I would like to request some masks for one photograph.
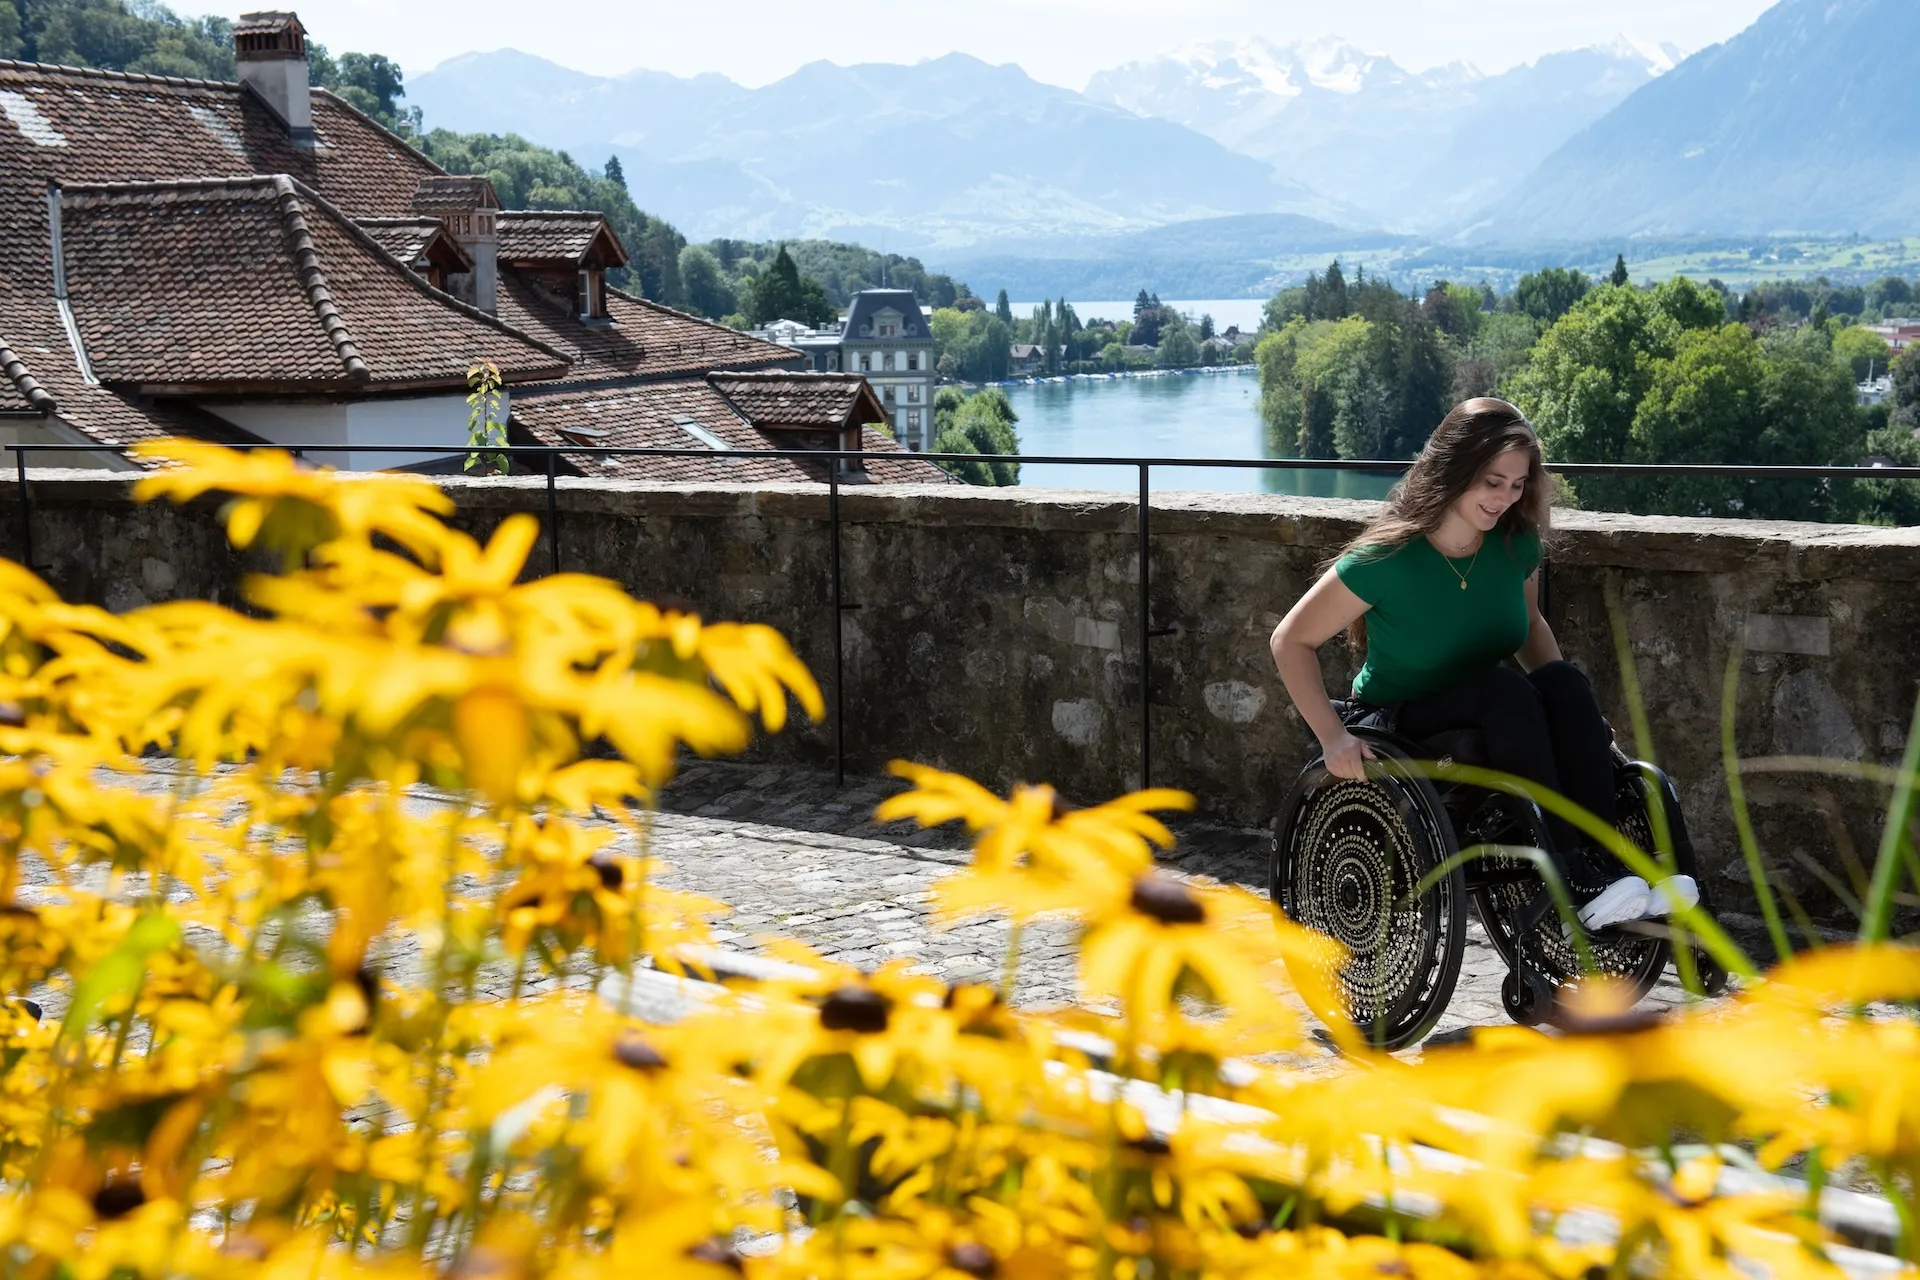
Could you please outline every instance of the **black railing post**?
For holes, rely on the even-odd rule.
[[[838,479],[840,459],[836,457],[829,460],[829,520],[833,661],[833,725],[836,786],[845,788],[844,677],[841,540],[838,510],[839,490]]]
[[[550,574],[557,575],[560,571],[560,556],[558,542],[556,487],[556,454],[550,449],[547,454],[547,480],[546,489],[547,511],[547,538],[550,554]]]
[[[29,570],[33,570],[33,555],[31,535],[30,500],[27,476],[27,448],[15,445],[20,509],[20,520],[22,544],[21,564]]]
[[[1149,499],[1149,463],[1142,461],[1138,466],[1137,540],[1138,544],[1138,629],[1141,710],[1140,727],[1140,789],[1151,787],[1151,683],[1149,641],[1150,636]]]

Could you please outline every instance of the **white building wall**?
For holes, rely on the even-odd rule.
[[[345,470],[383,470],[443,459],[465,450],[468,442],[468,408],[463,394],[444,394],[426,397],[368,398],[334,402],[246,402],[201,405],[236,426],[277,444],[371,446],[426,444],[444,446],[438,450],[394,452],[332,451],[313,455],[311,461]],[[503,422],[511,407],[505,392],[500,416]]]

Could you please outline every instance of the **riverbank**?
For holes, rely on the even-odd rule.
[[[1148,369],[1022,377],[984,383],[958,382],[954,384],[969,392],[989,386],[1004,388],[1085,382],[1118,381],[1133,379],[1150,379],[1189,376],[1258,373],[1255,364],[1206,366],[1177,369]]]

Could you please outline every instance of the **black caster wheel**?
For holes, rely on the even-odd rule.
[[[1538,1025],[1545,1020],[1552,1007],[1553,993],[1545,979],[1537,974],[1514,968],[1502,980],[1501,995],[1503,1009],[1515,1024],[1531,1027]]]
[[[1695,968],[1704,994],[1709,997],[1718,997],[1724,995],[1728,988],[1729,974],[1725,967],[1704,951],[1695,950]]]

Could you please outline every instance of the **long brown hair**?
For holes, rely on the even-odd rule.
[[[1515,535],[1549,532],[1554,480],[1545,470],[1537,436],[1522,412],[1510,403],[1494,398],[1475,398],[1455,406],[1438,425],[1408,472],[1390,491],[1383,511],[1338,554],[1357,553],[1368,558],[1387,555],[1438,528],[1451,507],[1470,489],[1497,456],[1513,449],[1526,451],[1529,471],[1520,499],[1507,508],[1494,532],[1509,544]],[[1349,629],[1350,643],[1365,647],[1364,617]]]

